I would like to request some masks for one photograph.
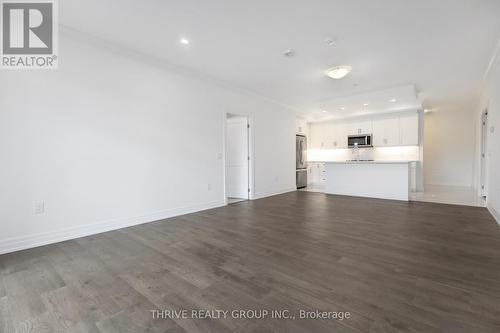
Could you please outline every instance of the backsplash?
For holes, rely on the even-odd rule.
[[[367,159],[379,161],[384,161],[407,160],[415,161],[419,160],[419,146],[397,146],[393,147],[359,148],[359,159]],[[316,161],[320,162],[331,161],[344,161],[354,159],[356,159],[357,154],[353,153],[353,149],[309,149],[307,156],[310,162]]]

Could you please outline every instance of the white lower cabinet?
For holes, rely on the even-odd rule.
[[[310,184],[317,184],[319,181],[319,173],[315,163],[310,163],[309,169],[310,171],[310,178],[308,182]]]
[[[319,162],[311,162],[309,165],[309,174],[310,178],[308,182],[310,184],[316,185],[320,185],[325,183],[326,177],[325,163]]]
[[[326,180],[326,174],[325,163],[318,163],[319,165],[318,170],[319,168],[320,174],[319,184],[324,185]]]
[[[416,192],[417,190],[417,163],[419,162],[414,162],[410,164],[410,189],[412,192]]]
[[[308,169],[307,167],[308,172],[308,176],[307,181],[308,185],[310,185],[314,183],[313,174],[314,169],[313,168],[312,163],[308,163]]]

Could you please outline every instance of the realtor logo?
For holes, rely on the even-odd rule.
[[[0,0],[1,6],[1,16],[2,20],[1,27],[1,45],[2,49],[1,56],[1,65],[2,69],[33,69],[40,68],[44,69],[57,68],[57,9],[55,0],[32,0],[28,2],[16,0]]]

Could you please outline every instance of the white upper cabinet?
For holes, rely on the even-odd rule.
[[[363,120],[348,120],[332,121],[320,123],[313,123],[310,127],[310,148],[315,149],[334,149],[347,148],[347,139],[348,135],[352,135],[373,134],[373,147],[419,145],[419,116],[417,112],[409,114],[390,114],[378,116],[373,116],[373,119]]]
[[[324,143],[323,148],[326,149],[331,149],[335,148],[334,142],[335,140],[335,127],[333,123],[332,122],[328,122],[323,124],[324,125],[323,130],[323,139]]]
[[[400,117],[394,117],[390,118],[379,118],[373,120],[373,144],[375,147],[386,146],[395,146],[400,144],[399,118]]]
[[[310,133],[311,141],[311,149],[328,149],[347,148],[347,135],[348,127],[346,123],[341,123],[327,122],[325,123],[320,123],[312,124]]]
[[[324,128],[325,128],[324,124],[320,123],[313,123],[310,125],[309,146],[312,149],[324,149]]]
[[[306,120],[305,120],[301,118],[296,118],[296,133],[299,134],[306,134],[307,132],[307,124]]]
[[[416,114],[402,115],[399,117],[400,139],[400,145],[419,145],[419,117],[418,113],[414,113]]]
[[[332,148],[347,148],[347,144],[348,128],[347,124],[341,122],[334,125],[334,147]]]
[[[371,134],[373,130],[372,127],[372,121],[370,120],[365,120],[359,121],[360,120],[356,121],[349,122],[347,134],[350,135],[367,134]]]

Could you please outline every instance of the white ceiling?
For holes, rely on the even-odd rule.
[[[306,115],[306,119],[311,122],[322,121],[333,119],[339,119],[379,113],[399,112],[406,110],[422,110],[422,104],[417,95],[417,92],[414,85],[403,86],[380,90],[336,98],[322,102],[319,110]]]
[[[59,2],[60,24],[162,59],[171,64],[191,69],[234,86],[266,97],[287,105],[304,114],[311,114],[321,109],[321,105],[336,98],[405,85],[414,84],[425,107],[436,108],[457,105],[472,107],[477,100],[482,78],[493,53],[500,30],[500,0],[346,0],[342,1],[326,0],[255,0],[251,1],[235,0],[65,0]],[[347,63],[353,66],[352,73],[342,80],[333,80],[323,75],[326,68]],[[297,53],[289,59],[281,54],[288,49],[294,49]],[[328,36],[338,39],[334,46],[327,46],[325,40]],[[190,46],[181,45],[178,40],[182,36],[190,40]]]

